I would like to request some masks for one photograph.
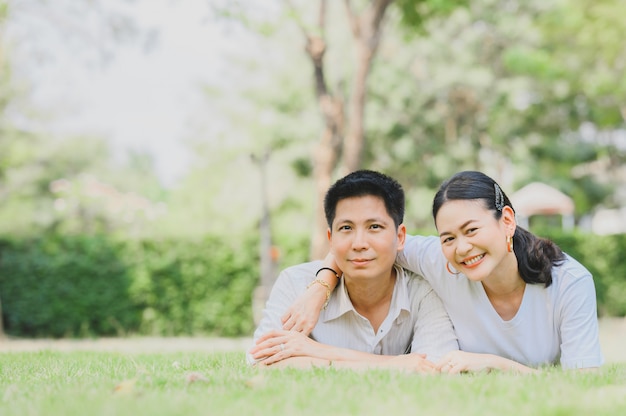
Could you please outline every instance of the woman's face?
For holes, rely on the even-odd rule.
[[[491,276],[496,276],[500,273],[506,273],[512,267],[517,268],[515,256],[508,252],[506,238],[513,235],[515,228],[514,212],[508,206],[503,209],[503,214],[500,220],[495,219],[494,212],[485,208],[483,202],[479,200],[452,200],[444,203],[439,210],[435,219],[435,223],[440,236],[442,251],[452,267],[466,275],[472,281],[482,281]]]

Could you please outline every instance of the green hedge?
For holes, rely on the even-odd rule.
[[[253,330],[251,294],[258,281],[258,256],[255,242],[251,241],[235,248],[216,238],[210,238],[200,241],[161,241],[121,242],[105,236],[45,236],[34,240],[0,240],[0,293],[5,331],[14,336],[43,337],[119,335],[134,333],[157,335],[210,334],[228,336],[249,334]]]
[[[236,247],[212,236],[200,241],[119,241],[107,236],[63,236],[47,235],[34,240],[0,239],[0,299],[2,303],[4,328],[9,335],[31,337],[93,336],[137,334],[156,335],[190,335],[205,334],[225,336],[250,335],[253,329],[251,297],[258,280],[258,250],[256,241],[247,241]],[[626,316],[626,262],[621,259],[626,250],[626,235],[603,236],[543,230],[535,233],[551,239],[588,268],[594,276],[597,292],[600,315]]]
[[[131,283],[128,269],[120,255],[122,248],[101,237],[90,237],[58,238],[51,236],[47,238],[31,241],[1,241],[0,246],[0,293],[2,304],[5,329],[9,334],[35,336],[55,336],[97,334],[108,334],[116,332],[116,328],[133,328],[138,326],[140,316],[135,306],[128,300],[127,293]]]
[[[533,231],[538,234],[550,239],[559,245],[563,250],[584,265],[593,275],[597,294],[599,314],[607,316],[626,316],[626,262],[624,258],[626,254],[626,234],[621,234],[602,236],[577,232],[573,233],[567,233],[552,229]]]

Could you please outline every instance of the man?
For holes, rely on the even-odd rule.
[[[327,366],[354,368],[397,368],[429,373],[434,371],[433,362],[449,351],[458,350],[458,343],[449,318],[441,302],[428,283],[419,276],[394,265],[396,254],[404,247],[406,228],[403,223],[404,209],[404,193],[400,183],[378,172],[362,170],[350,174],[336,182],[327,192],[324,204],[331,253],[344,274],[336,291],[330,293],[324,281],[316,279],[316,273],[323,269],[321,260],[286,268],[279,276],[272,290],[260,323],[254,335],[255,345],[249,352],[248,358],[251,362],[273,367],[294,366],[298,367]],[[327,290],[327,305],[321,313],[319,321],[308,338],[300,332],[282,330],[281,316],[294,301],[310,287]]]

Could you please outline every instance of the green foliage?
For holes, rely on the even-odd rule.
[[[468,1],[444,0],[396,0],[395,3],[400,11],[403,23],[408,29],[422,33],[425,25],[429,20],[439,16],[446,16],[459,7],[466,6]]]
[[[0,293],[2,297],[5,324],[7,332],[23,336],[50,336],[54,337],[97,334],[110,335],[122,330],[136,328],[139,323],[139,313],[128,300],[129,279],[128,272],[120,256],[122,248],[102,237],[71,237],[45,236],[36,240],[14,241],[4,241],[1,248],[0,281]]]
[[[602,236],[578,232],[574,233],[563,232],[555,228],[546,228],[535,232],[555,242],[565,252],[572,256],[587,268],[593,274],[597,295],[599,315],[614,316],[626,316],[626,264],[623,260],[623,256],[626,251],[626,235],[622,234]]]
[[[3,240],[0,249],[0,288],[6,332],[19,336],[53,336],[115,335],[132,333],[179,335],[184,334],[214,334],[228,336],[247,334],[252,331],[251,293],[258,280],[258,261],[253,241],[248,241],[235,248],[216,238],[207,238],[201,241],[117,241],[105,236],[70,236],[46,235],[32,240]]]
[[[232,336],[250,333],[253,328],[251,305],[251,294],[258,281],[258,258],[253,241],[248,241],[237,248],[226,245],[220,238],[208,238],[198,241],[171,240],[130,243],[126,255],[133,279],[130,297],[144,309],[140,333],[176,335],[205,333]]]

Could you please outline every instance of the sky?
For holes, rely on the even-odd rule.
[[[227,55],[238,49],[247,40],[235,27],[218,23],[207,0],[170,1],[166,0],[137,0],[127,3],[122,0],[107,0],[104,7],[116,7],[135,20],[143,32],[140,40],[119,43],[111,41],[95,21],[92,25],[90,15],[85,14],[85,22],[76,22],[76,15],[35,0],[26,0],[22,7],[14,7],[14,17],[8,27],[7,36],[12,42],[14,72],[31,86],[30,101],[36,108],[49,116],[45,129],[61,133],[93,133],[108,139],[117,153],[122,154],[128,149],[140,149],[153,154],[159,176],[164,184],[171,185],[185,173],[190,157],[182,143],[190,134],[189,119],[203,109],[202,85],[219,85],[222,89],[230,81]],[[206,112],[207,121],[219,115]],[[147,36],[152,27],[156,36]]]

